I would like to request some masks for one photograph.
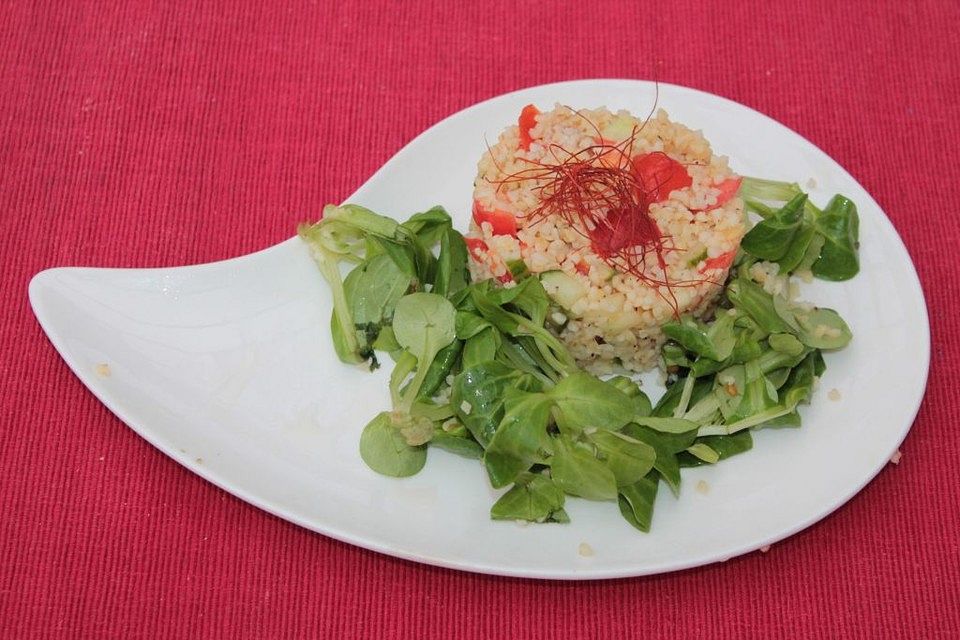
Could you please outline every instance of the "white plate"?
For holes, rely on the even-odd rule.
[[[817,283],[804,290],[807,297],[839,310],[856,334],[849,348],[827,357],[828,369],[812,405],[804,408],[802,429],[759,431],[752,451],[715,466],[686,470],[680,499],[661,489],[651,534],[640,534],[623,521],[615,504],[569,499],[570,525],[523,525],[488,520],[488,509],[496,497],[479,463],[432,449],[425,470],[404,481],[379,476],[364,467],[357,450],[359,434],[370,417],[388,405],[387,371],[369,372],[337,362],[329,337],[330,295],[303,246],[295,238],[261,252],[220,263],[167,269],[129,270],[81,268],[51,269],[34,277],[29,299],[44,330],[78,378],[126,424],[178,462],[229,492],[280,517],[335,538],[403,558],[477,572],[548,578],[605,578],[651,574],[723,560],[780,540],[818,521],[851,498],[884,466],[911,427],[924,391],[929,361],[929,331],[924,299],[910,258],[886,215],[857,182],[834,161],[796,133],[745,106],[695,90],[660,83],[659,103],[675,119],[701,130],[738,173],[815,184],[810,196],[820,204],[839,191],[856,201],[861,215],[862,274],[848,283]],[[548,108],[556,102],[587,107],[605,105],[646,115],[656,94],[652,82],[590,79],[536,87],[482,102],[437,124],[406,146],[348,200],[399,218],[440,203],[451,212],[459,229],[467,226],[476,161],[484,149],[528,102]],[[832,388],[839,390],[841,400],[827,398]],[[581,542],[594,554],[580,554]]]

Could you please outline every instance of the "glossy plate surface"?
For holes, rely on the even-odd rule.
[[[695,90],[660,84],[659,103],[676,120],[703,131],[717,153],[726,154],[737,173],[800,182],[819,205],[839,191],[856,201],[861,215],[862,273],[849,283],[811,283],[801,296],[838,310],[853,328],[854,340],[845,351],[827,356],[828,369],[811,406],[802,409],[804,427],[756,432],[754,450],[714,466],[687,470],[679,500],[661,487],[651,534],[640,534],[623,521],[615,504],[568,499],[569,525],[530,525],[489,521],[487,511],[496,498],[479,463],[432,449],[424,472],[404,481],[379,476],[365,468],[356,449],[360,432],[372,415],[388,406],[387,366],[374,374],[338,363],[327,332],[332,298],[303,246],[295,238],[256,254],[200,266],[143,270],[66,268],[43,271],[30,282],[30,303],[51,341],[83,383],[131,428],[181,464],[235,495],[278,516],[340,540],[411,560],[478,572],[561,579],[621,577],[657,573],[723,560],[780,540],[816,522],[850,499],[885,465],[909,430],[923,395],[929,363],[929,333],[926,309],[916,272],[899,237],[879,206],[845,170],[797,133],[742,105]],[[462,231],[467,226],[476,163],[484,149],[526,104],[624,108],[644,116],[654,103],[655,85],[641,81],[589,80],[541,86],[501,96],[466,109],[429,129],[397,154],[348,200],[399,218],[441,203]],[[593,555],[580,553],[586,542]]]

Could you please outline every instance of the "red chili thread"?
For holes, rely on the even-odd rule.
[[[611,267],[622,273],[628,273],[656,291],[672,308],[675,316],[679,316],[679,304],[673,291],[673,287],[696,286],[712,280],[705,278],[671,282],[667,275],[665,253],[680,250],[672,244],[672,238],[660,230],[649,209],[654,197],[665,180],[657,184],[644,184],[644,179],[633,168],[633,151],[637,137],[651,116],[647,116],[642,125],[634,127],[629,137],[618,143],[605,141],[596,125],[580,112],[570,109],[594,128],[598,142],[574,153],[557,144],[547,147],[553,163],[519,158],[530,167],[507,175],[494,159],[495,166],[506,176],[492,182],[499,185],[532,181],[536,183],[532,188],[538,195],[539,205],[525,216],[531,226],[549,217],[558,217],[590,241],[592,250]],[[656,266],[648,264],[648,256],[655,255]],[[661,274],[653,273],[657,267]]]

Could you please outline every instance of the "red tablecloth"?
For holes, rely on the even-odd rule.
[[[957,148],[960,141],[960,4],[893,0],[889,2],[699,3],[455,3],[227,2],[194,8],[158,3],[3,3],[0,12],[0,361],[0,637],[219,638],[223,637],[528,638],[621,637],[960,637],[960,465],[955,437],[960,396],[955,367],[960,359]],[[26,286],[34,272],[56,265],[158,266],[217,260],[260,249],[290,236],[296,221],[349,194],[402,145],[435,121],[482,99],[529,85],[587,77],[655,78],[720,94],[769,114],[809,138],[851,171],[890,215],[916,262],[932,315],[933,367],[925,402],[896,466],[888,466],[860,495],[826,520],[764,553],[670,575],[595,583],[554,583],[481,576],[417,565],[342,544],[269,516],[203,481],[157,451],[117,420],[75,379],[42,334],[27,305]]]

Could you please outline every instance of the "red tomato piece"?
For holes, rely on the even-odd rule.
[[[667,199],[674,190],[685,188],[692,185],[692,178],[683,165],[662,152],[654,152],[633,158],[633,171],[643,185],[650,202],[660,202]]]
[[[720,190],[720,192],[717,197],[717,200],[713,208],[722,206],[735,197],[739,190],[742,181],[741,177],[737,176],[725,180],[714,186]]]
[[[715,257],[705,260],[703,267],[699,270],[699,274],[709,270],[716,270],[727,269],[732,264],[737,252],[735,249]]]
[[[490,223],[492,227],[492,231],[494,235],[508,235],[516,237],[517,233],[517,225],[516,218],[508,212],[500,210],[489,211],[484,209],[477,200],[473,202],[473,218],[479,227],[484,221]]]
[[[591,269],[590,265],[582,259],[575,264],[576,271],[584,275],[589,275]]]
[[[530,130],[536,125],[536,117],[541,113],[534,105],[528,104],[522,110],[518,120],[520,143],[520,148],[524,150],[528,150],[533,139],[530,134]]]
[[[610,210],[606,215],[605,222],[589,232],[592,247],[595,253],[604,258],[612,256],[624,248],[633,246],[653,244],[660,239],[662,235],[656,223],[652,217],[644,215],[635,215],[628,209]]]
[[[484,252],[488,251],[488,247],[484,241],[478,238],[465,237],[464,240],[469,252],[474,259],[478,262],[482,261],[481,259],[480,252]]]
[[[471,256],[476,262],[485,262],[479,252],[484,252],[488,251],[488,246],[484,241],[478,238],[465,237],[464,241]],[[497,277],[498,281],[505,284],[514,280],[508,269],[505,273]]]

